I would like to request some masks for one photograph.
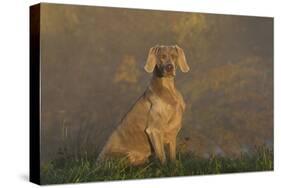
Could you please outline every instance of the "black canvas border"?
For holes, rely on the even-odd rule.
[[[29,166],[30,174],[29,180],[34,183],[40,184],[40,110],[40,52],[40,10],[41,4],[37,4],[29,7],[30,12],[29,16],[30,26],[30,31],[29,35],[30,43],[30,63],[29,67],[30,71],[29,80],[30,87],[29,89],[30,93],[29,98],[30,96],[30,113],[29,117],[30,123],[30,158],[30,162]]]

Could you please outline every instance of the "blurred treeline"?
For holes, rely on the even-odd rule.
[[[273,18],[237,16],[208,14],[142,10],[47,4],[42,4],[41,15],[41,32],[42,94],[41,157],[44,162],[61,154],[76,157],[86,154],[90,155],[98,152],[113,129],[131,106],[144,91],[152,75],[145,73],[143,68],[149,48],[157,44],[171,45],[177,44],[184,49],[191,71],[186,74],[177,72],[176,85],[178,89],[182,93],[187,104],[187,109],[184,115],[183,127],[179,136],[178,143],[180,152],[192,151],[199,155],[206,157],[213,153],[229,156],[234,156],[243,152],[251,152],[255,146],[264,145],[271,148],[273,144]]]

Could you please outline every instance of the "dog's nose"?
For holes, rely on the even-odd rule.
[[[171,72],[173,69],[173,65],[171,64],[169,64],[165,66],[165,68],[167,72]]]

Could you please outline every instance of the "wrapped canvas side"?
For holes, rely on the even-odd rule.
[[[30,6],[30,181],[37,184],[40,184],[40,4]]]

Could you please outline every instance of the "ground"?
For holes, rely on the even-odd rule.
[[[98,181],[120,180],[133,179],[153,178],[160,177],[185,176],[194,175],[214,174],[231,173],[243,172],[264,171],[273,170],[273,151],[263,147],[257,149],[253,154],[243,154],[239,157],[234,158],[215,156],[213,156],[207,159],[195,156],[194,154],[188,153],[183,154],[179,153],[177,155],[177,160],[173,163],[168,163],[165,165],[160,165],[157,161],[153,160],[145,165],[135,167],[127,165],[124,160],[113,160],[107,161],[102,164],[98,165],[95,163],[95,159],[90,159],[87,157],[83,157],[79,159],[63,158],[51,161],[42,166],[41,171],[41,184],[49,184],[72,183]]]

